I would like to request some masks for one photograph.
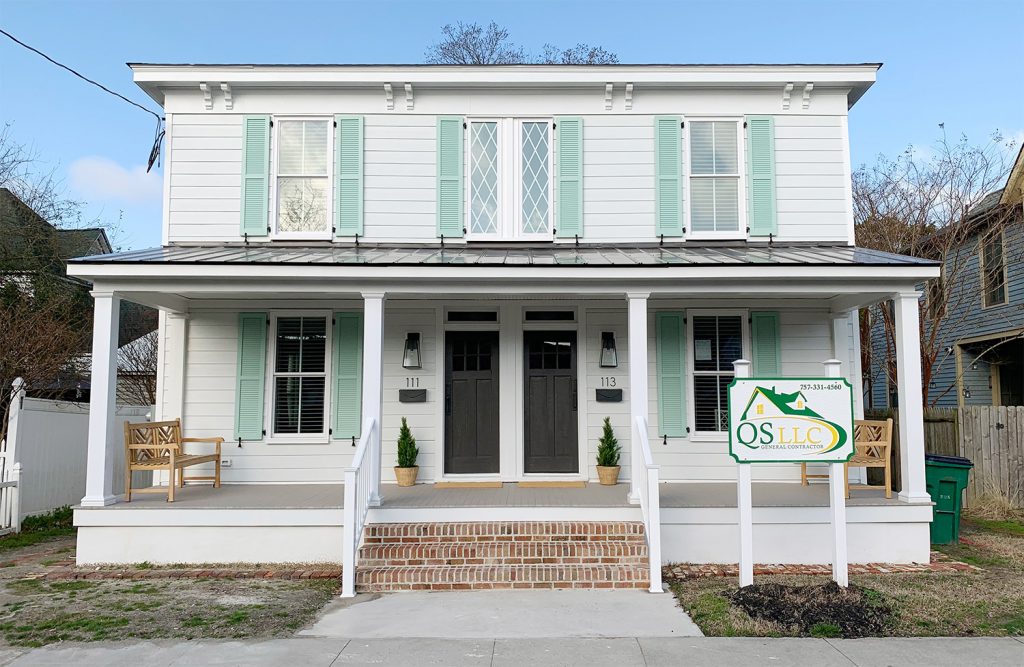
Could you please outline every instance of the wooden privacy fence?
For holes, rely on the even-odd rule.
[[[975,463],[972,478],[967,490],[968,504],[979,495],[988,492],[996,492],[1005,496],[1018,507],[1024,507],[1024,407],[984,406],[980,407],[966,407],[960,411],[959,427],[960,433],[960,454]]]
[[[959,410],[955,408],[927,408],[924,412],[925,449],[927,453],[969,458],[974,465],[967,490],[966,499],[968,504],[984,492],[999,492],[1019,507],[1024,505],[1024,411],[1024,407],[988,406],[974,406]],[[893,489],[900,489],[898,413],[895,409],[865,409],[865,417],[869,419],[884,419],[890,417],[894,419],[893,449]]]

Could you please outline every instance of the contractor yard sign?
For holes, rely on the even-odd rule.
[[[839,463],[847,461],[854,452],[852,385],[843,378],[736,378],[729,387],[728,400],[730,454],[738,463],[785,462],[814,462]]]

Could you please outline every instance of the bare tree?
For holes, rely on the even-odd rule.
[[[619,60],[617,55],[599,46],[593,46],[580,43],[573,47],[562,49],[550,44],[545,44],[541,58],[542,62],[546,64],[562,64],[571,65],[590,64],[594,65],[601,64],[618,64]]]
[[[985,197],[1001,186],[1009,170],[1011,145],[996,133],[985,145],[972,145],[965,136],[952,143],[944,138],[931,149],[919,150],[909,148],[895,160],[881,156],[872,166],[862,166],[853,176],[853,202],[858,246],[931,259],[942,262],[942,276],[929,282],[919,306],[923,405],[932,405],[950,390],[930,393],[932,379],[945,363],[954,363],[943,348],[948,333],[962,328],[980,296],[981,286],[978,274],[978,249],[1000,234],[1013,219],[1012,209],[998,205],[997,197]],[[895,381],[896,322],[890,301],[874,306],[861,316],[862,365],[880,377],[868,377],[869,381]],[[872,360],[871,331],[878,323],[883,332],[885,359]],[[1018,260],[1007,256],[1007,262]]]
[[[146,406],[156,405],[156,378],[158,355],[158,336],[155,330],[120,347],[118,351],[118,402],[131,405]]]
[[[539,56],[529,55],[524,47],[511,41],[508,30],[492,21],[486,27],[476,23],[459,23],[443,25],[441,41],[430,46],[425,53],[425,62],[433,64],[475,65],[541,63],[546,64],[613,64],[619,62],[617,55],[599,46],[593,46],[581,43],[566,49],[562,49],[547,43]]]

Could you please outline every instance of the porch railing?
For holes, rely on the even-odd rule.
[[[375,493],[373,469],[374,462],[379,460],[370,449],[380,446],[380,439],[375,435],[379,425],[371,418],[366,426],[358,443],[351,466],[344,470],[343,549],[342,597],[353,597],[355,593],[356,564],[371,497]]]
[[[662,593],[660,500],[659,489],[659,467],[654,463],[648,435],[648,424],[645,417],[637,416],[635,423],[635,441],[640,453],[640,483],[638,489],[648,551],[650,591],[656,593]]]

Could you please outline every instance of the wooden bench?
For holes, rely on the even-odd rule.
[[[132,495],[132,473],[136,471],[168,471],[167,502],[174,502],[175,484],[183,489],[185,481],[212,481],[215,488],[220,488],[222,438],[183,438],[181,434],[181,419],[170,421],[124,424],[126,453],[125,480],[125,500],[130,503]],[[184,467],[211,462],[215,463],[215,475],[184,477]],[[207,454],[189,454],[184,451],[184,443],[211,443],[215,445],[215,452]],[[134,489],[138,493],[165,493],[161,487]]]
[[[884,421],[856,420],[854,426],[854,440],[855,450],[854,454],[844,467],[845,473],[845,494],[849,499],[851,486],[858,488],[884,488],[886,498],[892,498],[891,467],[891,453],[893,420],[890,418]],[[851,485],[849,481],[849,467],[880,468],[884,469],[884,480],[882,485],[857,484]],[[801,467],[801,483],[806,486],[811,478],[828,478],[828,474],[808,474],[806,462]]]

